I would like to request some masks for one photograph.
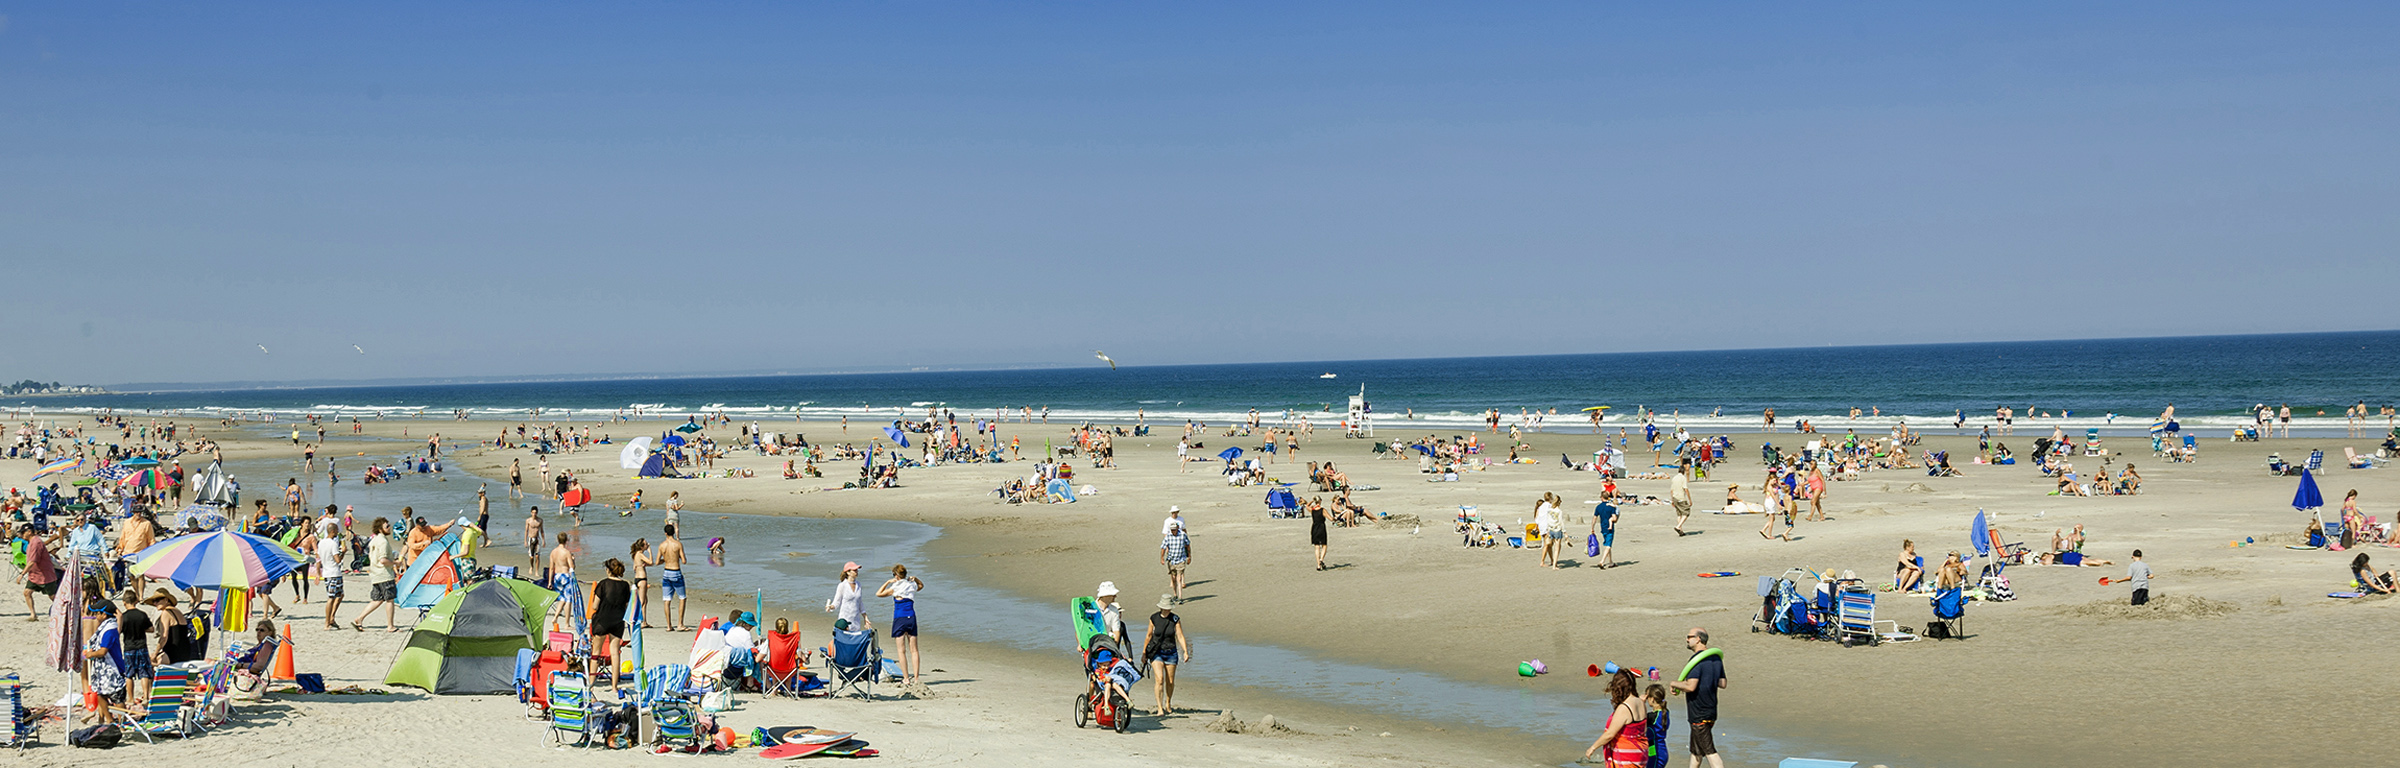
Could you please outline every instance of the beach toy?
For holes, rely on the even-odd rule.
[[[1531,662],[1520,662],[1517,668],[1518,674],[1522,677],[1532,677],[1537,674]]]
[[[1602,675],[1602,671],[1599,665],[1587,665],[1587,676],[1596,678]]]
[[[1659,671],[1657,667],[1653,666],[1647,669],[1646,675],[1648,679],[1655,681],[1660,679]]]
[[[2112,578],[2103,576],[2098,579],[2098,584],[2104,586],[2110,585],[2112,582]]]
[[[720,748],[730,750],[734,748],[736,733],[729,727],[722,727],[716,732],[714,740]]]
[[[1701,578],[1717,578],[1738,576],[1741,574],[1736,571],[1717,571],[1715,572],[1706,572],[1698,573],[1697,576]]]
[[[1547,674],[1547,669],[1545,663],[1538,659],[1535,659],[1528,662],[1536,674]]]
[[[1604,664],[1602,671],[1606,674],[1613,675],[1621,669],[1619,665],[1612,661]]]

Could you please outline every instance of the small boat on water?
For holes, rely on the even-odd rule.
[[[1318,378],[1323,379],[1332,379],[1337,378],[1336,374],[1329,372],[1320,375]]]

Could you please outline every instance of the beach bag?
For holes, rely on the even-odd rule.
[[[718,688],[703,695],[701,699],[701,709],[705,712],[713,713],[726,711],[731,709],[735,706],[732,690],[725,688]]]
[[[109,749],[120,745],[123,736],[121,728],[114,724],[104,724],[87,727],[72,732],[69,737],[70,746],[100,749]]]
[[[1599,537],[1595,534],[1587,534],[1586,553],[1587,557],[1598,557],[1600,550],[1600,544]]]
[[[1995,602],[2013,601],[2017,597],[2007,578],[2003,576],[1994,576],[1989,579],[1988,596]]]
[[[1930,639],[1947,639],[1951,637],[1949,622],[1942,620],[1932,620],[1925,628],[1924,636]]]

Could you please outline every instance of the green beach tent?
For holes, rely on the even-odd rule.
[[[454,591],[436,603],[414,629],[387,676],[385,683],[419,688],[440,695],[512,693],[517,651],[543,647],[535,634],[556,594],[530,582],[509,577],[481,582],[463,590]]]

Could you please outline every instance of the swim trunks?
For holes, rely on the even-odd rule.
[[[686,599],[686,584],[684,576],[680,569],[662,569],[661,580],[662,595],[664,599]]]

